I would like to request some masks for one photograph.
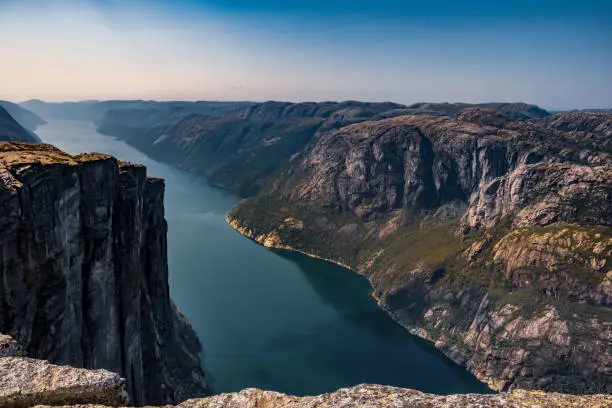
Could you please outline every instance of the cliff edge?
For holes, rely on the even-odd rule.
[[[13,337],[21,346],[25,355],[53,363],[91,369],[105,369],[124,376],[131,403],[138,405],[171,403],[206,394],[206,386],[198,355],[201,346],[172,304],[169,296],[163,180],[147,178],[144,166],[119,162],[111,156],[100,154],[69,155],[47,144],[0,143],[0,248],[0,331]]]

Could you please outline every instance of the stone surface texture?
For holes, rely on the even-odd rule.
[[[0,333],[0,358],[7,357],[18,357],[22,352],[21,348],[15,340],[11,337]]]
[[[52,405],[98,403],[114,406],[125,405],[128,401],[124,380],[117,374],[104,370],[90,370],[65,366],[52,365],[46,361],[27,358],[10,358],[0,358],[0,405],[4,408],[19,408],[45,404]]]
[[[612,397],[602,395],[582,396],[519,390],[508,393],[493,395],[484,395],[472,394],[441,396],[422,393],[418,391],[379,385],[360,385],[355,387],[342,389],[324,395],[308,397],[296,397],[269,391],[254,389],[247,389],[237,393],[218,395],[203,399],[193,399],[176,406],[176,408],[384,408],[531,408],[566,408],[573,407],[606,408],[612,406]],[[99,405],[73,405],[72,408],[103,408]]]

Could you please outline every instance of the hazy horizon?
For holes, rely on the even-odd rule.
[[[535,104],[551,110],[612,107],[612,78],[608,72],[612,62],[612,3],[601,0],[516,1],[511,5],[475,0],[468,2],[441,1],[433,5],[419,2],[340,0],[332,3],[321,0],[285,2],[273,0],[223,2],[219,0],[162,0],[123,2],[116,0],[0,0],[0,59],[10,62],[0,65],[0,98],[17,102],[38,99],[50,102],[112,99],[254,101],[337,101],[348,100],[391,101],[409,105],[416,102],[522,102]]]
[[[529,101],[515,101],[487,100],[472,102],[467,102],[463,100],[449,101],[443,101],[422,100],[407,102],[400,102],[392,100],[380,100],[376,101],[347,99],[343,100],[299,100],[295,99],[271,100],[243,100],[229,99],[225,100],[217,99],[213,100],[203,99],[193,99],[189,100],[169,99],[164,100],[160,99],[145,99],[141,98],[127,99],[116,98],[102,99],[63,100],[43,100],[38,98],[34,98],[25,100],[13,100],[0,98],[0,100],[5,100],[17,104],[22,104],[33,101],[39,101],[45,103],[90,103],[113,101],[133,101],[156,102],[164,103],[165,102],[243,102],[262,103],[269,102],[312,103],[328,102],[337,103],[354,101],[359,102],[386,102],[402,104],[408,106],[419,103],[447,103],[451,104],[458,103],[470,103],[474,104],[495,103],[521,103],[537,105],[541,108],[550,111],[578,110],[601,109],[612,109],[612,105],[606,106],[579,106],[564,108],[558,108],[545,106],[536,104]]]

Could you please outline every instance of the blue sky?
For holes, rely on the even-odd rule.
[[[405,103],[420,101],[522,101],[536,103],[548,108],[612,107],[612,0],[556,1],[457,1],[269,0],[174,0],[125,1],[113,0],[0,0],[0,61],[0,77],[10,79],[0,84],[0,98],[18,100],[33,98],[60,100],[117,98],[255,100],[390,100]]]

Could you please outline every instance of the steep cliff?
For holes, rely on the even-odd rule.
[[[29,357],[85,368],[103,368],[121,374],[126,380],[131,402],[135,404],[173,402],[204,394],[206,389],[198,356],[201,347],[169,299],[166,251],[166,226],[163,203],[164,180],[147,178],[145,167],[119,162],[110,156],[98,154],[71,156],[45,144],[0,143],[0,223],[3,234],[0,238],[0,331],[15,337]]]
[[[238,231],[267,246],[297,250],[339,263],[369,277],[380,305],[412,333],[431,341],[457,363],[464,365],[495,390],[525,388],[573,392],[612,392],[612,313],[610,299],[612,252],[612,158],[609,145],[610,115],[574,116],[528,121],[514,119],[501,112],[483,107],[461,110],[456,117],[420,115],[365,122],[321,133],[254,197],[244,200],[228,214],[228,220]]]

